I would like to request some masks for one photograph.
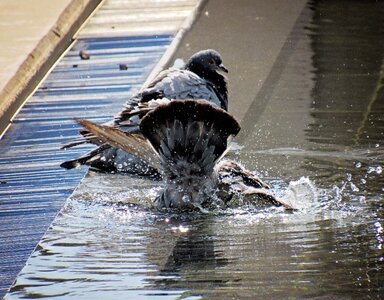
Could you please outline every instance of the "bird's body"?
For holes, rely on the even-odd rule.
[[[175,209],[204,209],[213,203],[225,205],[234,195],[245,196],[252,196],[268,204],[290,208],[290,205],[275,197],[268,190],[268,186],[253,173],[247,170],[233,160],[223,159],[227,149],[227,138],[237,134],[240,128],[236,120],[228,114],[227,83],[223,72],[227,72],[218,53],[213,50],[205,50],[197,53],[190,58],[183,69],[169,69],[162,72],[145,88],[131,98],[109,126],[95,124],[85,120],[78,121],[86,130],[81,131],[83,139],[70,144],[67,148],[86,141],[98,145],[96,149],[79,158],[65,162],[61,166],[68,169],[85,164],[104,171],[119,171],[140,174],[160,174],[164,184],[164,189],[154,203],[158,208]]]
[[[160,73],[150,84],[128,100],[123,110],[117,115],[113,121],[113,126],[125,132],[134,133],[139,133],[141,118],[148,112],[141,109],[152,100],[165,98],[170,99],[205,99],[211,103],[225,110],[228,108],[227,91],[227,82],[224,73],[228,71],[222,64],[222,60],[219,54],[213,50],[203,50],[193,55],[188,61],[183,69],[179,69],[171,68]],[[156,174],[156,170],[151,167],[144,161],[118,148],[102,143],[87,131],[81,131],[83,137],[78,140],[65,145],[64,148],[69,148],[85,142],[93,143],[99,146],[99,147],[74,160],[67,161],[61,164],[62,167],[69,169],[85,164],[102,171],[109,171],[126,172],[144,175]]]
[[[204,100],[177,100],[171,101],[157,100],[158,105],[143,117],[140,126],[140,135],[124,132],[116,128],[100,125],[87,121],[80,121],[80,124],[104,141],[127,152],[134,153],[160,172],[164,183],[164,189],[154,203],[158,208],[175,209],[202,209],[209,208],[213,204],[226,205],[233,196],[252,197],[254,204],[281,206],[292,208],[289,203],[277,198],[269,191],[269,187],[253,173],[247,170],[235,161],[222,158],[227,150],[227,138],[236,135],[241,128],[235,119],[226,112]]]

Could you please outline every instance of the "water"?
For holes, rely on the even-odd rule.
[[[79,191],[66,205],[37,248],[19,277],[9,298],[72,297],[76,299],[145,299],[156,297],[167,299],[183,298],[192,299],[253,298],[255,294],[271,298],[302,297],[307,298],[327,296],[350,299],[349,295],[364,297],[368,290],[370,295],[380,297],[382,290],[381,264],[384,258],[382,250],[383,224],[377,216],[364,216],[370,211],[357,207],[333,207],[325,202],[303,208],[299,212],[291,213],[277,209],[261,211],[240,208],[215,214],[182,215],[158,213],[120,202],[126,197],[137,197],[138,190],[129,196],[125,193],[105,194],[95,193],[93,200],[91,194],[84,194]],[[141,187],[140,191],[152,192],[153,187]],[[301,179],[295,187],[308,183],[308,179]],[[297,193],[303,189],[298,187]]]
[[[55,220],[22,271],[6,299],[32,298],[117,299],[353,299],[384,299],[384,220],[383,215],[384,169],[384,88],[384,36],[383,27],[384,5],[380,2],[340,1],[310,2],[301,15],[268,79],[242,121],[242,134],[237,140],[236,154],[244,165],[259,172],[273,187],[274,191],[290,198],[300,209],[294,213],[275,208],[260,210],[248,206],[205,214],[166,214],[147,209],[148,203],[160,189],[160,183],[114,174],[90,174],[82,183]]]

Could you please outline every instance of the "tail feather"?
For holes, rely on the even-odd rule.
[[[147,114],[142,120],[140,127],[142,133],[150,142],[156,151],[168,161],[176,161],[182,159],[190,162],[199,163],[210,161],[205,156],[213,156],[214,162],[224,153],[227,148],[227,140],[230,135],[236,135],[240,129],[238,122],[231,116],[223,110],[215,107],[205,100],[175,100],[166,105],[162,105]]]
[[[166,185],[164,192],[158,199],[158,206],[163,207],[173,207],[184,208],[199,207],[206,199],[208,194],[213,194],[217,178],[213,173],[216,162],[223,154],[227,147],[227,140],[229,136],[238,134],[240,127],[235,119],[223,110],[215,107],[204,100],[173,100],[168,104],[160,106],[147,114],[142,120],[140,126],[141,132],[149,141],[160,158],[164,178]]]

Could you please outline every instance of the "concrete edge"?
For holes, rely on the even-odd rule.
[[[27,57],[21,65],[16,73],[8,82],[0,93],[0,99],[2,100],[0,104],[0,139],[10,125],[15,114],[34,90],[38,84],[50,69],[72,42],[75,35],[79,29],[100,4],[104,0],[72,0],[71,2],[60,15],[56,23],[45,36],[41,39],[36,47]]]

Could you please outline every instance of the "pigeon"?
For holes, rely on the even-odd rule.
[[[78,120],[80,124],[104,142],[140,157],[153,168],[158,170],[164,183],[164,188],[154,202],[154,206],[159,209],[184,210],[196,210],[205,211],[213,207],[227,207],[234,196],[246,198],[252,197],[252,203],[261,206],[282,206],[288,209],[293,209],[291,204],[273,195],[269,190],[269,186],[253,173],[247,170],[237,162],[224,157],[228,149],[228,139],[236,135],[240,130],[240,126],[235,118],[222,109],[203,99],[163,100],[151,100],[159,104],[144,115],[140,124],[140,133],[133,133],[125,132],[115,127],[101,125],[85,120]]]
[[[146,110],[142,108],[150,101],[164,98],[171,99],[204,99],[216,106],[224,110],[228,110],[227,80],[225,75],[228,71],[222,62],[222,58],[218,52],[211,49],[199,51],[190,57],[190,58],[182,69],[171,68],[163,71],[146,87],[129,99],[125,105],[124,109],[116,116],[112,123],[113,126],[125,132],[134,133],[140,132],[140,127],[141,119],[151,108]],[[126,172],[141,175],[158,175],[157,170],[153,168],[145,161],[116,147],[110,145],[101,141],[87,130],[80,130],[82,137],[61,147],[65,149],[84,143],[91,143],[97,145],[98,147],[78,158],[66,161],[61,164],[62,168],[71,169],[83,165],[88,165],[97,170],[108,172]]]

